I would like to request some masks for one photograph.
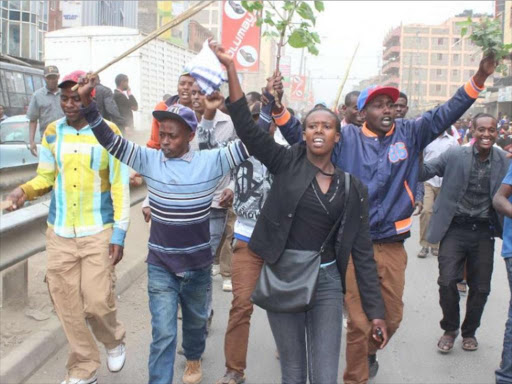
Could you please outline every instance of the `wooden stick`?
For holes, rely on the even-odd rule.
[[[96,75],[103,71],[112,65],[116,63],[135,51],[165,32],[174,27],[180,24],[211,4],[215,2],[215,0],[211,0],[209,1],[202,1],[194,6],[188,9],[177,17],[166,24],[157,29],[151,33],[138,43],[94,72],[93,71],[93,75]],[[78,88],[78,83],[71,89],[75,92]]]
[[[358,43],[355,49],[350,61],[343,79],[338,91],[333,108],[333,112],[337,113],[337,109],[342,92],[347,79],[353,62],[360,44],[361,43]]]

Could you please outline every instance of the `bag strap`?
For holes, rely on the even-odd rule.
[[[345,214],[350,190],[350,174],[346,172],[344,174],[345,180],[344,191],[345,193],[344,198],[344,202],[343,211],[340,215],[336,222],[329,233],[326,239],[322,245],[319,253],[321,254],[323,253],[326,246],[329,242],[337,230]]]

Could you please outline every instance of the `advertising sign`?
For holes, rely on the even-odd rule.
[[[285,88],[289,88],[291,84],[290,78],[291,76],[291,56],[286,55],[281,57],[279,68],[282,76],[283,76],[283,87]]]
[[[64,28],[73,27],[77,27],[81,26],[82,1],[60,1],[60,8],[62,12],[62,27]]]
[[[242,6],[240,1],[231,1],[223,0],[222,37],[222,45],[233,58],[237,70],[247,72],[259,72],[260,28],[256,25],[257,17],[253,14],[246,11]]]
[[[305,98],[306,80],[305,76],[303,76],[295,75],[291,77],[291,100],[296,101],[304,101]]]

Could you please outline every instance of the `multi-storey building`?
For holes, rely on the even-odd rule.
[[[410,103],[421,109],[429,108],[445,101],[454,94],[464,81],[471,77],[477,68],[481,57],[481,51],[467,38],[461,38],[461,27],[456,23],[466,20],[468,15],[464,14],[451,18],[439,25],[432,25],[414,24],[402,25],[391,30],[384,40],[383,62],[382,71],[387,77],[383,84],[397,87],[408,95]],[[473,20],[479,20],[474,15]]]
[[[196,50],[198,45],[198,36],[211,36],[220,41],[222,13],[221,12],[222,1],[218,1],[211,4],[188,20],[161,35],[160,38],[191,49]],[[149,33],[167,23],[189,8],[195,5],[198,1],[165,1],[147,0],[138,2],[138,29],[144,33]]]
[[[97,0],[93,1],[81,0],[60,0],[58,2],[62,17],[62,27],[99,26],[116,26],[132,28],[137,28],[137,6],[138,2],[125,0]]]
[[[6,55],[31,60],[42,61],[44,44],[43,39],[45,33],[48,29],[49,1],[26,1],[1,1],[0,8],[0,53]]]

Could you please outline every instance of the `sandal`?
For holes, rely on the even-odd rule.
[[[243,375],[237,372],[233,371],[227,371],[225,375],[221,379],[216,382],[216,384],[243,384],[245,381],[245,375]]]
[[[438,343],[437,346],[438,350],[442,353],[448,353],[453,349],[454,343],[455,340],[458,335],[458,331],[454,331],[450,332],[445,332],[441,338],[440,338]]]
[[[462,341],[462,346],[463,350],[468,351],[476,351],[478,348],[478,343],[475,337],[464,337]]]

